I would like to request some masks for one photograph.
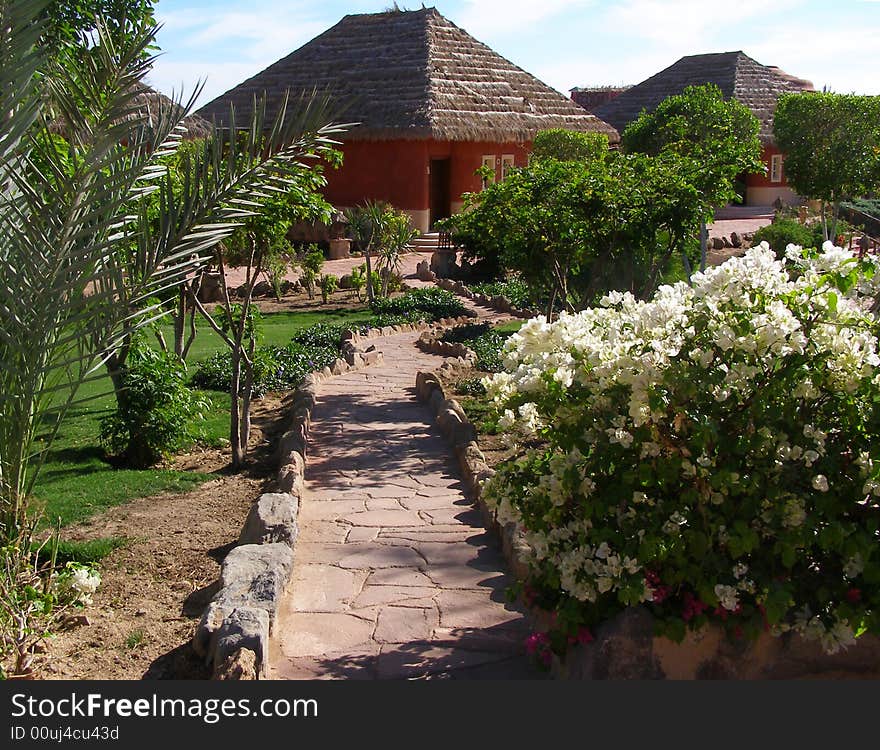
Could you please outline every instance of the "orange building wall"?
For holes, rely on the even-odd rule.
[[[766,174],[751,174],[745,176],[746,194],[746,205],[772,205],[777,199],[786,204],[796,204],[801,200],[787,182],[784,159],[783,158],[781,182],[771,182],[771,157],[782,153],[775,145],[763,146],[762,159],[766,168]]]
[[[328,184],[324,192],[326,199],[335,206],[350,207],[368,200],[385,200],[402,209],[420,210],[428,207],[427,154],[427,145],[426,141],[401,140],[397,141],[347,141],[342,148],[344,159],[342,167],[337,170],[328,169],[326,173]]]
[[[783,159],[782,182],[771,182],[770,178],[771,156],[782,153],[779,149],[774,146],[764,146],[762,152],[762,160],[766,168],[766,174],[755,174],[747,175],[745,184],[749,187],[774,187],[787,186],[784,161]]]
[[[430,211],[430,159],[450,159],[450,196],[453,212],[459,207],[461,193],[480,190],[481,184],[475,172],[481,165],[483,155],[494,155],[496,159],[496,179],[500,179],[502,155],[513,154],[516,166],[526,166],[532,143],[501,143],[422,140],[401,140],[390,141],[350,141],[343,144],[342,149],[344,156],[343,166],[338,170],[327,169],[328,185],[323,193],[329,202],[338,207],[350,207],[368,200],[384,200],[413,215],[417,226],[424,231],[428,228],[420,214]]]

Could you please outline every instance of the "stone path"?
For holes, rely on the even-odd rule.
[[[414,399],[415,372],[439,367],[443,359],[415,349],[416,332],[375,340],[384,355],[384,364],[333,378],[322,385],[314,412],[293,579],[281,607],[277,632],[270,645],[273,679],[537,678],[522,650],[529,625],[523,612],[506,603],[505,590],[511,582],[495,538],[482,527],[480,514],[463,495],[457,468],[447,443],[431,425],[429,410]]]

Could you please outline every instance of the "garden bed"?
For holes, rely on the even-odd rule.
[[[115,539],[121,544],[100,561],[101,582],[91,605],[71,621],[71,626],[48,641],[46,652],[36,661],[36,677],[47,679],[208,679],[211,671],[189,645],[198,620],[212,595],[221,560],[238,539],[238,533],[252,503],[276,468],[270,448],[278,429],[280,398],[274,395],[254,403],[252,447],[254,459],[245,473],[234,475],[224,471],[229,461],[225,451],[209,449],[188,452],[167,463],[172,468],[211,476],[210,480],[192,491],[136,499],[64,529],[65,539],[76,542]]]

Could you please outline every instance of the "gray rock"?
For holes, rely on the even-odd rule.
[[[730,240],[731,244],[734,248],[741,248],[743,245],[743,240],[741,236],[736,232],[732,232],[730,236]]]
[[[299,506],[298,498],[288,493],[265,493],[252,505],[239,538],[239,545],[254,544],[281,543],[292,548],[295,544],[298,534],[297,518]]]
[[[212,604],[231,613],[234,609],[243,607],[263,610],[268,614],[270,630],[274,625],[280,598],[289,580],[293,566],[293,552],[285,543],[241,545],[231,550],[224,560],[221,570],[221,587]]]
[[[277,482],[280,491],[298,496],[302,496],[304,477],[305,459],[301,453],[294,451],[285,458],[286,463],[282,464],[278,471]]]
[[[231,676],[235,662],[241,659],[243,649],[253,654],[252,674],[243,678],[257,679],[266,676],[266,662],[270,625],[270,619],[266,610],[250,607],[238,607],[231,611],[215,634],[213,640],[213,662],[215,666],[215,679],[237,679]]]
[[[711,245],[713,249],[718,250],[723,249],[724,245],[723,240],[719,237],[712,237],[710,241],[711,241]]]
[[[731,242],[727,236],[725,236],[721,237],[724,248],[729,248],[733,247]]]
[[[274,291],[271,284],[267,281],[263,281],[256,284],[253,289],[252,295],[255,297],[260,297],[274,295]]]

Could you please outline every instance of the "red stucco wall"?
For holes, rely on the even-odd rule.
[[[526,166],[532,143],[480,143],[425,140],[397,140],[393,141],[351,141],[343,144],[344,164],[339,170],[327,169],[328,187],[324,190],[327,200],[337,206],[352,206],[367,200],[387,200],[400,209],[415,210],[427,210],[429,206],[429,177],[428,170],[430,159],[450,158],[450,192],[453,203],[458,201],[463,192],[480,190],[480,179],[473,174],[481,164],[483,155],[496,155],[496,177],[501,178],[501,155],[514,154],[516,166]]]
[[[771,174],[771,156],[782,152],[774,146],[763,146],[762,159],[766,168],[766,175],[756,174],[747,175],[745,181],[747,187],[783,187],[788,186],[786,178],[784,160],[783,158],[782,178],[782,182],[772,182],[770,178]]]

